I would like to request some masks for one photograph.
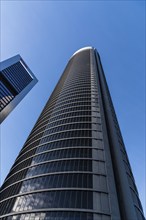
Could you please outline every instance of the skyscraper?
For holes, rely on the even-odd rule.
[[[20,55],[17,55],[4,61],[0,63],[0,124],[7,116],[16,106],[25,96],[37,82],[37,79],[28,67],[23,60]]]
[[[1,193],[0,214],[3,219],[21,219],[78,220],[144,220],[144,215],[131,169],[117,120],[106,82],[99,55],[95,49],[91,47],[86,47],[76,52],[69,61],[59,81],[36,123],[3,184],[1,188]]]

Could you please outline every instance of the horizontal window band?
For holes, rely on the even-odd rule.
[[[88,175],[92,175],[92,176],[94,175],[107,177],[107,175],[105,174],[100,174],[96,172],[84,171],[62,171],[58,172],[46,173],[33,176],[24,178],[11,184],[4,188],[5,189],[0,190],[0,194],[1,193],[12,186],[18,184],[18,183],[33,179],[38,179],[36,178],[43,177],[57,175],[61,175],[74,174],[85,175],[83,174]]]
[[[83,114],[79,115],[66,116],[65,117],[66,113],[64,114],[60,114],[65,116],[52,121],[49,121],[50,118],[46,119],[39,124],[37,124],[37,126],[36,125],[31,133],[31,135],[33,135],[36,129],[37,128],[41,129],[40,128],[40,125],[45,124],[43,123],[47,123],[41,127],[46,126],[53,123],[58,122],[62,120],[66,120],[70,119],[68,120],[75,118],[77,119],[78,118],[80,122],[80,118],[87,117],[91,118],[91,121],[88,122],[91,122],[92,121],[92,117],[95,117],[101,119],[101,116],[94,116],[91,114],[90,114],[86,115],[88,114],[82,115]],[[58,117],[59,116],[56,116],[52,118]],[[97,111],[93,111],[95,112],[99,113]],[[74,113],[76,112],[75,110]],[[84,111],[79,111],[82,112]],[[93,112],[92,110],[91,113]]]
[[[55,121],[58,121],[59,120],[59,118],[56,117],[60,116],[64,116],[63,115],[67,117],[61,117],[60,119],[71,117],[82,117],[83,116],[91,117],[91,114],[92,111],[86,110],[88,111],[85,111],[81,110],[83,111],[78,111],[78,113],[80,113],[86,112],[90,113],[90,114],[87,115],[86,113],[83,115],[84,114],[77,115],[73,115],[73,114],[70,116],[66,116],[67,113],[63,114],[59,114],[58,116],[52,117],[48,116],[47,120],[45,116],[45,120],[44,118],[42,122],[41,120],[40,123],[38,123],[35,127],[35,129],[45,122],[47,122],[46,126],[47,125],[49,125],[47,124]],[[71,113],[70,111],[70,115],[72,113],[77,113],[76,111],[72,111]],[[54,119],[56,120],[51,120]]]
[[[77,100],[75,101],[78,102],[81,100],[84,101],[90,100],[89,101],[93,99],[93,98],[97,98],[99,97],[98,93],[92,92],[93,93],[90,93],[76,94],[76,96],[74,92],[72,95],[68,94],[67,97],[60,98],[62,97],[59,96],[57,100],[55,100],[54,104],[47,103],[49,104],[48,105],[46,109],[45,108],[45,113],[44,111],[42,116],[49,110],[51,111],[55,108],[53,107],[57,108],[63,104],[64,106],[64,102],[65,104],[67,99],[69,102],[70,103],[71,103],[70,101]]]
[[[49,106],[54,105],[54,104],[56,101],[56,100],[60,99],[60,101],[63,97],[66,98],[72,96],[70,95],[75,95],[73,96],[77,95],[77,96],[81,94],[87,95],[85,94],[91,94],[91,91],[93,95],[93,93],[97,94],[97,90],[93,89],[94,88],[86,89],[88,88],[84,89],[79,89],[81,88],[77,89],[77,88],[73,90],[68,92],[69,93],[61,93],[56,96],[52,96],[50,102],[49,101]]]
[[[45,118],[49,115],[56,114],[63,110],[64,108],[64,110],[74,108],[93,107],[97,108],[97,111],[100,111],[98,104],[98,102],[96,101],[91,100],[93,99],[93,98],[89,101],[84,101],[72,102],[62,105],[58,106],[57,108],[55,107],[54,106],[53,110],[47,111],[43,116],[41,120],[43,120],[43,118]],[[91,104],[86,104],[89,103]],[[97,99],[98,101],[98,98]],[[77,105],[74,105],[75,104]]]
[[[40,193],[50,192],[59,191],[69,191],[67,192],[72,191],[84,191],[89,192],[89,191],[94,193],[95,192],[106,194],[108,195],[110,193],[103,191],[101,191],[89,188],[51,188],[49,189],[45,189],[37,190],[29,192],[18,194],[11,196],[1,201],[0,200],[0,204],[4,202],[5,201],[9,200],[13,198],[20,197],[27,195],[35,194]]]
[[[87,137],[81,137],[83,136],[79,137],[78,136],[74,136],[70,137],[66,137],[58,139],[50,140],[51,141],[46,141],[43,143],[36,144],[38,145],[34,147],[39,147],[40,146],[48,143],[52,143],[56,141],[56,142],[59,141],[73,139],[87,139],[87,138],[91,139],[93,138],[91,136]],[[36,142],[37,143],[40,139],[41,141],[42,137],[38,139],[27,145],[27,148],[31,145],[35,143]],[[16,161],[27,152],[23,152],[25,153],[20,155],[19,157],[19,154],[17,158]],[[101,140],[100,137],[99,140]],[[93,139],[97,139],[95,138],[94,138]],[[30,150],[32,150],[31,148]]]
[[[22,152],[29,146],[35,142],[37,141],[33,141],[33,142],[28,144],[27,146],[26,143],[20,152],[19,155],[21,155],[21,151]],[[39,140],[43,137],[41,137],[36,140]],[[92,124],[95,124],[93,121]],[[101,125],[98,123],[97,123],[97,124]],[[17,157],[16,161],[18,159]],[[91,138],[93,137],[88,137]],[[95,118],[97,118],[96,116]],[[87,123],[89,123],[88,121]],[[93,130],[92,129],[92,131],[93,131]],[[100,131],[99,130],[99,132],[100,132]],[[81,136],[81,138],[82,138],[82,137]],[[85,138],[86,138],[86,137],[85,136]],[[72,138],[71,137],[71,139],[72,139]]]
[[[90,121],[88,122],[69,122],[61,124],[58,124],[56,127],[60,125],[72,124],[79,123],[83,124],[87,123],[85,124],[92,122]],[[81,110],[79,111],[71,111],[63,113],[64,114],[62,115],[74,112],[84,112]],[[95,112],[98,114],[99,114],[99,111],[92,111]],[[52,128],[53,127],[49,127],[47,128],[47,130]],[[34,130],[30,135],[32,136],[34,132]],[[52,124],[54,123],[50,123],[49,122],[48,127],[49,126],[49,124],[51,125]],[[63,114],[59,114],[60,115],[57,115],[54,117],[58,116]],[[41,127],[46,127],[46,125],[44,126]],[[41,128],[40,125],[39,128]],[[58,121],[57,119],[56,121]],[[45,128],[44,130],[46,130]],[[86,109],[86,111],[87,111],[87,110]],[[77,116],[78,116],[78,115],[77,114]],[[82,115],[81,116],[82,118]],[[89,115],[88,114],[88,116],[89,116]],[[92,117],[93,117],[93,116],[92,115]],[[50,117],[50,119],[51,119],[51,118]],[[65,117],[65,119],[66,119],[66,118]],[[60,119],[59,118],[59,120],[60,120]],[[30,136],[29,135],[29,137],[30,137]]]
[[[52,152],[56,151],[67,150],[71,150],[78,149],[78,150],[82,149],[86,149],[90,150],[88,149],[93,150],[94,149],[95,150],[99,150],[104,151],[104,149],[97,148],[93,147],[92,148],[90,147],[85,147],[81,146],[83,147],[68,147],[62,148],[64,147],[56,148],[52,149],[43,151],[41,152],[39,152],[31,156],[24,159],[11,168],[11,170],[9,171],[11,171],[19,165],[28,160],[29,159],[34,158],[32,157],[38,156],[43,154]]]
[[[73,208],[48,208],[44,209],[37,209],[26,211],[17,212],[16,214],[16,212],[12,212],[8,214],[3,215],[1,216],[2,218],[16,215],[25,214],[34,213],[43,212],[56,211],[54,212],[58,211],[75,212],[80,212],[89,213],[96,214],[100,214],[104,216],[109,216],[110,218],[111,214],[109,213],[101,212],[91,209],[85,209],[79,208],[81,209]]]
[[[54,103],[59,105],[59,103],[63,103],[65,100],[70,99],[68,100],[79,99],[84,99],[88,97],[89,98],[91,98],[91,95],[96,95],[94,96],[98,95],[97,91],[93,91],[89,90],[91,91],[80,90],[82,91],[78,90],[74,90],[74,91],[69,92],[71,93],[63,94],[59,94],[58,98],[56,99],[58,100],[54,100]],[[51,103],[49,103],[48,106],[49,107],[53,106],[53,102]]]
[[[16,171],[16,172],[11,174],[11,176],[9,176],[6,180],[5,178],[5,182],[11,177],[14,175],[15,175],[20,172],[24,170],[28,170],[26,169],[34,167],[41,165],[47,164],[55,162],[70,161],[74,160],[79,161],[84,161],[82,160],[89,161],[104,162],[105,164],[105,160],[98,160],[91,158],[64,158],[62,159],[50,160],[43,162],[32,165],[26,166],[28,167],[23,168],[18,171]]]
[[[79,139],[83,140],[88,139],[92,141],[93,140],[97,140],[101,141],[104,139],[100,138],[86,137],[71,137],[67,138],[64,138],[56,140],[48,141],[47,141],[44,143],[39,144],[33,148],[30,149],[19,156],[19,154],[16,160],[15,161],[15,162],[19,159],[24,155],[33,149],[37,148],[38,147],[43,146],[45,143],[45,145],[50,143],[59,142],[65,140],[74,140]]]
[[[63,87],[61,92],[62,94],[67,92],[67,91],[71,92],[75,90],[76,89],[91,89],[91,84],[87,84],[81,85],[83,84],[77,85],[73,84],[75,85]]]
[[[75,125],[75,126],[79,124],[79,125],[82,124],[87,124],[91,125],[91,128],[93,124],[100,126],[99,125],[101,124],[94,122],[96,123],[94,123],[90,121],[91,122],[76,122],[66,123],[60,124],[50,127],[44,129],[43,131],[39,132],[35,135],[31,137],[30,135],[29,138],[25,143],[26,146],[29,141],[30,143],[30,139],[31,140],[40,134],[50,130],[53,129],[58,128],[64,126],[66,126]],[[75,128],[78,129],[84,129],[82,128]],[[46,127],[45,125],[44,127]],[[87,129],[86,127],[85,129]],[[97,131],[99,131],[98,129]]]
[[[78,105],[74,106],[69,107],[71,106],[64,108],[59,109],[61,110],[54,111],[49,114],[47,114],[38,122],[40,123],[44,121],[45,119],[49,117],[50,119],[54,117],[63,114],[61,113],[66,114],[72,112],[82,112],[80,111],[84,112],[87,111],[91,112],[89,111],[93,112],[93,107],[94,108],[96,112],[100,113],[100,109],[95,105],[91,104],[92,105],[81,105],[77,106]]]
[[[68,123],[60,124],[56,126],[56,125],[53,127],[51,127],[45,130],[46,131],[56,127],[67,125],[75,124],[86,123],[96,124],[101,125],[97,123],[93,123],[90,121],[86,121],[84,122],[74,122]],[[36,136],[42,133],[44,133],[44,130],[40,132],[33,136],[32,137],[30,135],[27,141],[25,142],[25,144],[20,152],[20,153],[24,151],[26,148],[24,147],[27,147],[27,142],[28,140],[29,142],[29,138],[31,137],[31,139],[30,140]],[[46,125],[42,127],[39,129],[39,130],[44,127],[46,127]]]
[[[78,111],[72,110],[65,113],[61,113],[54,116],[52,116],[53,112],[51,114],[47,115],[46,116],[42,118],[43,119],[39,121],[40,124],[44,122],[46,120],[48,120],[49,123],[50,118],[52,120],[54,118],[59,116],[68,114],[69,113],[78,113],[87,112],[91,114],[87,114],[89,115],[93,115],[91,113],[95,111],[91,110],[93,109],[89,110],[76,110]],[[94,112],[99,112],[100,111],[96,111]],[[83,114],[79,115],[79,116],[83,116],[81,115]],[[92,105],[91,107],[93,107]],[[38,127],[38,124],[37,125]]]
[[[93,124],[92,120],[88,121],[81,121],[77,122],[79,121],[65,122],[67,123],[63,122],[63,124],[62,121],[73,119],[77,119],[79,117],[69,117],[67,118],[61,119],[54,122],[52,122],[48,124],[41,126],[43,127],[38,127],[38,129],[34,130],[32,131],[34,132],[31,132],[28,138],[28,141],[31,136],[32,138],[36,136],[38,134],[34,134],[36,133],[43,128],[44,128],[48,125],[51,125],[52,127],[49,128],[47,129],[51,129],[51,128],[60,126],[70,124],[86,123],[92,123]],[[60,123],[57,124],[58,121],[59,122],[62,122],[59,124]],[[56,124],[54,127],[54,125],[52,126],[52,125],[52,124]],[[42,131],[38,133],[40,133],[44,131],[45,129]],[[98,121],[97,124],[99,124]],[[22,149],[23,151],[23,148]]]
[[[98,131],[94,129],[95,130],[91,129],[85,129],[87,128],[83,129],[72,129],[64,130],[60,131],[62,130],[52,133],[51,133],[47,135],[47,134],[43,136],[39,137],[41,138],[35,139],[35,141],[30,142],[32,143],[27,144],[27,147],[31,146],[29,145],[32,144],[38,141],[39,140],[41,140],[46,137],[49,137],[56,134],[60,134],[68,132],[77,131],[82,131],[80,132],[85,131],[91,131],[92,134],[92,131],[96,131],[101,133],[101,131]],[[91,137],[93,136],[89,137],[89,138],[93,138]],[[82,135],[81,138],[83,138]],[[51,129],[46,129],[49,130]],[[43,132],[44,133],[46,130]]]

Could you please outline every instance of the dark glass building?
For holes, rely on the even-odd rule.
[[[144,220],[144,217],[142,208],[124,144],[104,75],[99,55],[95,49],[91,47],[86,47],[76,52],[69,61],[58,83],[29,136],[4,182],[1,188],[0,214],[2,219],[11,220],[21,219],[22,220],[45,220]]]
[[[37,80],[33,73],[31,71],[20,56],[21,55],[17,55],[0,63],[0,124],[7,116],[16,106],[24,97],[31,89],[37,82]]]

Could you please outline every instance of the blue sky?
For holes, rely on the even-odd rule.
[[[96,47],[100,55],[115,108],[120,125],[129,158],[140,196],[144,208],[145,206],[145,180],[146,176],[145,163],[145,95],[145,61],[146,57],[145,50],[145,26],[145,1],[1,1],[1,49],[0,58],[3,60],[17,54],[21,55],[39,81],[36,85],[7,118],[1,125],[1,183],[3,182],[32,128],[64,69],[69,59],[74,52],[82,47],[90,45]]]

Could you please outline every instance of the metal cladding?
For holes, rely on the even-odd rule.
[[[95,48],[87,47],[76,52],[69,61],[58,83],[29,136],[4,182],[1,188],[1,193],[0,214],[3,219],[27,219],[31,220],[35,219],[60,220],[144,220],[143,212],[125,148],[104,75],[99,56]]]
[[[37,82],[37,79],[22,59],[20,55],[17,55],[0,63],[0,124],[16,106],[25,96]]]

